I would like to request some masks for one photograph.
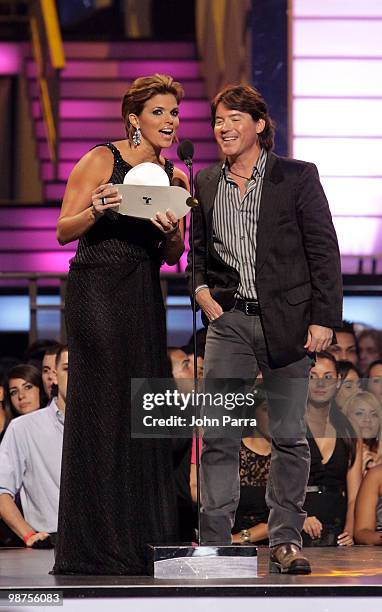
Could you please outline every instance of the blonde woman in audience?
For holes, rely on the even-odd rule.
[[[362,471],[364,476],[368,469],[382,463],[382,440],[381,436],[382,428],[382,407],[379,401],[373,394],[366,391],[359,391],[345,402],[343,408],[343,412],[349,419],[362,438],[363,442],[362,463]]]
[[[382,466],[377,466],[368,471],[360,487],[356,502],[355,515],[354,537],[357,544],[372,545],[382,545]]]

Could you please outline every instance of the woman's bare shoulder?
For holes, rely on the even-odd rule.
[[[113,162],[113,154],[109,147],[105,145],[98,145],[92,149],[87,152],[79,161],[77,165],[81,165],[96,164],[97,166],[105,164],[108,165]]]
[[[74,167],[71,173],[72,179],[85,173],[90,176],[96,175],[102,181],[104,178],[106,181],[112,172],[114,160],[112,151],[106,146],[97,146],[86,153],[77,163]]]
[[[184,171],[179,168],[180,167],[174,166],[174,170],[173,175],[174,179],[176,179],[176,184],[183,187],[187,189],[189,188],[189,183],[188,178]]]

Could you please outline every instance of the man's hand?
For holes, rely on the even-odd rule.
[[[40,540],[45,540],[48,536],[49,538],[49,533],[43,532],[39,532],[30,536],[30,537],[26,542],[26,546],[28,547],[32,547],[34,543]]]
[[[303,347],[309,352],[318,352],[325,351],[331,343],[333,335],[332,329],[323,326],[317,325],[310,325],[308,329],[307,339],[306,343]]]
[[[196,293],[195,299],[197,303],[203,311],[206,316],[210,322],[221,316],[223,314],[223,310],[219,304],[212,298],[209,288],[204,288]]]
[[[313,539],[319,538],[321,535],[322,527],[322,523],[314,516],[308,516],[305,520],[303,526],[303,530]]]

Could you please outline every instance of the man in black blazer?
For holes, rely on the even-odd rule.
[[[225,160],[200,171],[196,178],[196,196],[201,206],[194,209],[195,298],[208,326],[204,370],[206,381],[237,379],[253,380],[261,370],[268,393],[268,408],[272,438],[272,459],[266,499],[270,510],[268,526],[272,570],[291,573],[310,573],[309,561],[301,554],[301,532],[305,518],[303,507],[310,463],[304,418],[309,371],[314,353],[325,350],[332,341],[332,328],[342,326],[342,287],[338,244],[327,201],[315,166],[310,163],[279,157],[272,153],[274,127],[263,98],[255,88],[241,85],[224,89],[212,102],[212,126]],[[216,438],[205,433],[201,461],[202,500],[201,535],[203,543],[230,543],[235,512],[239,499],[240,484],[238,471],[240,439],[226,436]],[[253,541],[250,528],[241,533],[243,543]],[[187,272],[191,278],[192,255],[190,250]]]

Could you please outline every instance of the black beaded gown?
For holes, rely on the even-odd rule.
[[[170,441],[164,440],[130,438],[130,377],[167,377],[165,310],[162,299],[159,276],[160,261],[159,246],[161,234],[149,221],[137,220],[112,212],[101,217],[79,241],[77,252],[71,263],[66,298],[66,316],[69,351],[69,368],[56,558],[53,574],[91,574],[138,575],[147,573],[147,543],[170,543],[177,540],[177,516]],[[114,144],[106,143],[114,156],[114,168],[109,182],[122,183],[125,175],[131,168],[123,159]],[[173,167],[167,160],[165,169],[171,180]]]

